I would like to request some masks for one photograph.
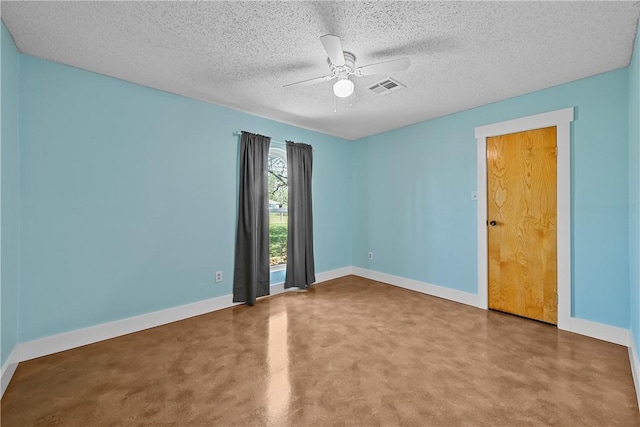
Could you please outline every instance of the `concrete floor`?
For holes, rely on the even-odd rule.
[[[640,419],[626,348],[556,329],[549,325],[496,312],[486,311],[357,277],[349,276],[313,287],[308,292],[291,292],[259,300],[254,307],[239,306],[37,359],[20,364],[2,400],[1,426],[59,425],[76,426],[157,425],[268,425],[283,426],[372,425],[497,426],[547,425],[570,426],[640,426]]]

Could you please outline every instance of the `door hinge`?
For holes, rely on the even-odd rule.
[[[556,304],[558,307],[559,303],[558,294],[556,294]]]
[[[558,157],[558,148],[556,145],[555,150],[555,156]]]

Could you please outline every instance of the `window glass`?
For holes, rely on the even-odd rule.
[[[278,268],[286,264],[287,248],[288,212],[287,208],[288,194],[288,185],[286,152],[283,148],[275,147],[271,147],[269,151],[268,164],[268,182],[269,204],[269,234],[270,242],[269,246],[270,266],[273,268]]]

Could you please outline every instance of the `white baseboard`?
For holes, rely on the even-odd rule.
[[[232,294],[222,296],[140,315],[94,326],[46,337],[23,343],[17,345],[15,351],[18,357],[17,361],[24,361],[113,338],[215,311],[239,304],[232,302]],[[316,274],[316,284],[351,274],[351,266]],[[284,292],[284,283],[270,287],[271,295],[275,295]]]
[[[476,307],[486,309],[479,299],[479,295],[444,287],[414,280],[366,269],[358,267],[352,267],[352,274],[359,276],[430,295]],[[582,319],[571,317],[568,331],[624,346],[628,346],[629,330]]]
[[[579,334],[628,347],[629,345],[629,330],[622,328],[608,325],[579,318],[573,317],[570,320],[570,327],[567,331]]]
[[[316,274],[316,280],[313,284],[317,284],[352,274],[352,266],[344,267]],[[280,282],[271,285],[270,290],[270,296],[276,295],[285,291],[284,282]],[[292,289],[298,289],[297,287]]]
[[[232,300],[232,295],[226,295],[205,300],[153,312],[68,332],[46,337],[23,343],[18,345],[19,360],[24,361],[51,354],[140,331],[211,312],[236,305]]]
[[[635,342],[631,333],[629,330],[628,336],[629,348],[628,347],[631,368],[634,385],[635,386],[636,396],[639,408],[640,408],[640,361],[639,357],[638,350],[635,345]]]
[[[450,288],[440,286],[379,272],[358,267],[352,267],[352,274],[362,277],[396,286],[449,300],[476,307],[483,308],[478,295]]]
[[[209,299],[81,329],[22,343],[16,345],[2,368],[0,398],[9,384],[19,362],[24,361],[101,341],[230,307],[239,304],[232,302],[232,295],[226,295]],[[476,307],[484,308],[478,295],[358,267],[349,266],[316,274],[316,284],[352,274],[373,280]],[[630,335],[629,330],[577,318],[571,318],[570,331],[576,333],[629,347],[630,357],[637,394],[640,397],[640,369],[638,352]],[[278,284],[271,287],[271,295],[276,295],[285,291],[284,284]]]
[[[19,362],[18,352],[17,345],[9,355],[6,361],[2,366],[0,373],[0,399],[1,399],[10,382],[13,375],[14,374]]]
[[[318,273],[316,275],[316,282],[314,283],[319,283],[335,279],[349,275],[353,274],[353,266],[348,266],[324,272]]]

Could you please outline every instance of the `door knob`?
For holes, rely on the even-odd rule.
[[[494,220],[493,220],[488,223],[492,226],[496,226],[497,224],[498,223]]]

